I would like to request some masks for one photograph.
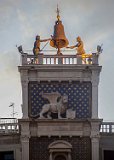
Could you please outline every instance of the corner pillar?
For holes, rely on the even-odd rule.
[[[99,120],[92,120],[91,123],[91,140],[92,154],[92,160],[99,160],[99,148],[100,134],[100,129],[99,128],[102,121],[102,119],[97,119]]]
[[[98,119],[98,91],[99,77],[99,71],[92,71],[92,119]]]
[[[28,73],[26,70],[21,73],[21,77],[22,91],[22,109],[23,117],[21,117],[25,119],[28,118]]]
[[[92,53],[92,64],[98,65],[98,60],[99,54],[97,53]]]
[[[94,84],[92,84],[92,117],[93,119],[97,119],[98,117],[98,86]]]
[[[92,160],[99,160],[99,137],[93,137],[91,138],[92,148]]]
[[[29,143],[30,133],[29,122],[27,121],[28,122],[23,121],[20,121],[21,127],[21,139],[22,153],[22,160],[29,160]]]
[[[22,160],[29,160],[29,137],[27,136],[22,136],[21,138],[22,152]]]

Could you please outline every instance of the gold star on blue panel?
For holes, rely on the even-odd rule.
[[[39,114],[41,110],[43,105],[49,103],[49,101],[43,98],[42,97],[40,93],[43,92],[45,93],[58,92],[62,95],[68,95],[68,108],[71,108],[76,111],[76,117],[79,118],[90,118],[91,116],[91,83],[89,82],[81,82],[83,83],[75,82],[70,83],[66,82],[40,82],[42,83],[34,82],[30,82],[29,85],[29,105],[30,115],[35,116]]]

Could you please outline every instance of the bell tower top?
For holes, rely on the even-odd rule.
[[[59,15],[60,12],[57,4],[57,11],[56,9],[57,17],[57,21],[55,21],[54,30],[54,32],[52,36],[52,40],[50,42],[50,46],[56,48],[57,50],[57,55],[62,55],[61,50],[59,49],[66,47],[68,47],[66,46],[70,43],[69,42],[65,35],[64,27],[61,20],[60,19],[60,13]]]
[[[101,46],[97,47],[97,52],[90,55],[86,54],[72,54],[67,52],[67,54],[62,54],[61,48],[67,47],[68,43],[69,43],[65,35],[64,27],[60,18],[58,6],[57,7],[57,18],[56,22],[54,26],[54,31],[52,37],[51,35],[51,40],[47,39],[43,40],[38,38],[34,45],[34,49],[35,51],[33,55],[28,54],[23,52],[22,47],[19,48],[19,52],[21,53],[22,61],[22,66],[19,66],[19,71],[21,76],[22,90],[23,118],[27,118],[30,117],[34,118],[46,116],[47,119],[51,115],[45,115],[45,110],[42,111],[44,105],[47,109],[52,105],[52,113],[51,118],[59,118],[60,116],[64,118],[79,119],[86,119],[91,118],[93,119],[98,118],[98,90],[99,78],[100,72],[102,67],[98,65],[98,57],[102,51]],[[50,46],[57,49],[57,53],[52,55],[53,54],[45,54],[44,50],[39,48],[39,41],[44,42],[48,40],[50,40]],[[74,47],[80,49],[79,51],[81,52],[83,48],[83,42],[79,36],[78,39],[78,43]],[[64,108],[60,109],[62,113],[56,111],[56,106],[60,106]],[[52,114],[56,112],[58,113],[58,115]]]

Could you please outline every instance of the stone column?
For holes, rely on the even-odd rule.
[[[92,120],[91,123],[91,139],[92,153],[92,160],[99,160],[99,146],[100,134],[99,127],[102,120],[100,119],[96,119],[98,120]]]
[[[5,133],[8,133],[8,124],[5,124]]]
[[[63,59],[60,55],[58,58],[58,64],[63,64]]]
[[[72,153],[68,152],[68,160],[71,160],[71,154]]]
[[[92,118],[94,119],[98,118],[98,86],[94,84],[92,84]]]
[[[97,119],[98,117],[98,90],[99,76],[99,72],[95,70],[93,70],[92,73],[92,117],[93,119]]]
[[[93,137],[91,138],[92,150],[92,160],[99,160],[99,137]]]
[[[21,72],[21,77],[22,91],[22,109],[23,117],[21,117],[25,119],[28,118],[28,75],[27,70]]]
[[[49,160],[53,160],[52,157],[52,152],[50,152]]]
[[[22,65],[26,65],[27,63],[27,53],[22,53],[24,54],[21,54],[22,61]]]
[[[19,146],[17,149],[16,147],[14,160],[22,160],[21,155],[21,150]]]
[[[22,153],[22,160],[29,160],[29,144],[30,132],[29,125],[29,121],[22,121],[21,124],[21,139]]]
[[[38,56],[38,64],[43,64],[43,53],[39,53]]]
[[[22,160],[29,160],[29,137],[27,136],[22,136],[21,138],[22,152]]]
[[[98,65],[98,56],[100,56],[96,53],[92,53],[92,64]]]
[[[77,64],[82,64],[82,56],[81,55],[77,55]]]

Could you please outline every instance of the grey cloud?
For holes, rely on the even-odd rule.
[[[9,74],[13,74],[14,77],[17,71],[17,65],[21,64],[20,63],[20,58],[18,54],[16,52],[12,51],[5,51],[3,54],[3,51],[1,55],[0,53],[0,60],[1,64],[0,65],[2,66],[0,70],[0,73],[4,74],[3,73],[7,74],[11,73]]]
[[[17,1],[13,0],[1,0],[0,3],[0,16],[1,14],[0,19],[0,29],[4,30],[6,26],[7,28],[10,24],[11,26],[11,21],[13,21],[13,18],[16,16],[15,13],[16,8],[19,6],[20,2],[20,0],[15,0]]]
[[[20,25],[20,27],[22,34],[23,39],[27,39],[27,38],[32,36],[33,32],[33,29],[29,21],[29,17],[26,13],[26,12],[23,11],[18,9],[17,12],[18,18]]]

